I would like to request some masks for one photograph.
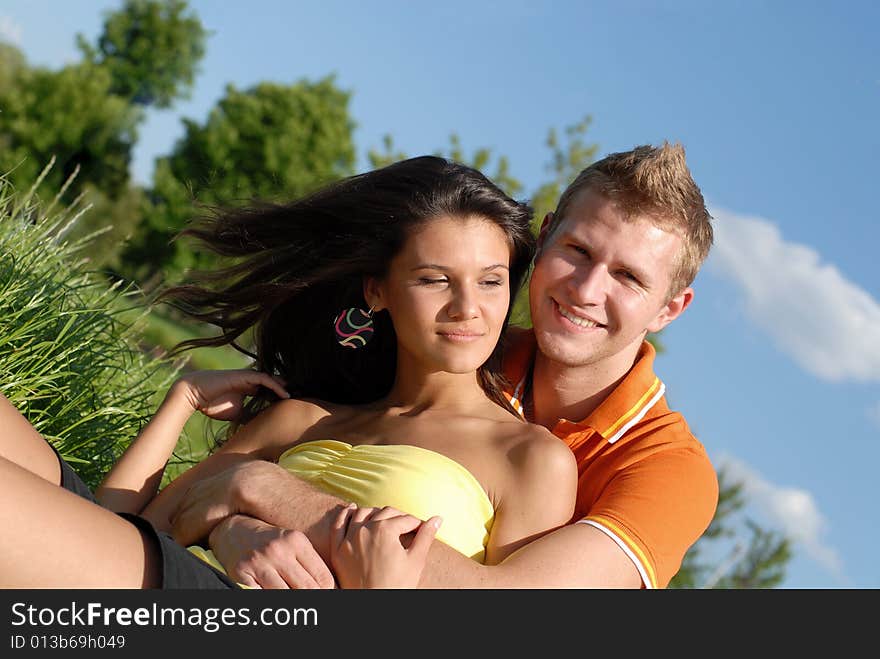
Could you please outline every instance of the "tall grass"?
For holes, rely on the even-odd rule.
[[[79,200],[68,207],[56,209],[57,201],[44,206],[34,196],[38,181],[29,192],[16,191],[4,178],[0,178],[0,390],[80,474],[93,488],[153,412],[181,367],[159,352],[143,350],[140,341],[145,310],[138,290],[110,285],[105,277],[91,270],[88,261],[79,256],[89,237],[73,242],[64,240],[65,232],[85,209]]]

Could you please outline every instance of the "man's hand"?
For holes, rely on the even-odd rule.
[[[331,563],[342,588],[417,588],[426,561],[428,552],[442,519],[436,516],[424,521],[390,507],[380,508],[358,508],[352,504],[340,512],[332,526],[330,551]],[[410,542],[402,537],[415,532]]]
[[[210,547],[231,578],[244,585],[266,589],[331,589],[335,587],[334,576],[303,533],[279,528],[249,517],[233,516],[217,525],[210,537]]]
[[[248,473],[258,472],[260,461],[250,461],[235,465],[215,475],[196,482],[186,491],[175,510],[170,517],[172,535],[176,541],[184,546],[197,543],[208,536],[217,524],[226,518],[241,512],[239,500],[239,488],[243,478],[249,478]],[[259,465],[255,470],[251,465]]]

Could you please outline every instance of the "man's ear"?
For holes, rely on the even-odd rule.
[[[545,216],[542,222],[537,240],[537,250],[540,251],[543,247],[549,228],[552,224],[554,215],[553,212],[548,212]]]
[[[384,292],[380,280],[377,278],[368,276],[363,279],[363,292],[364,298],[369,307],[375,312],[384,308]]]
[[[665,305],[647,327],[648,332],[658,332],[669,324],[683,313],[693,300],[694,292],[692,288],[687,287],[669,301]]]

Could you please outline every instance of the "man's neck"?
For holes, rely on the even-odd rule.
[[[548,359],[539,350],[536,354],[532,377],[530,403],[527,408],[529,419],[552,430],[560,418],[578,422],[591,415],[620,383],[634,364],[637,351],[627,358],[608,363],[572,367]]]

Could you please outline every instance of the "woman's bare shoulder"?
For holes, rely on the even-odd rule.
[[[332,403],[314,398],[288,398],[276,402],[260,412],[254,420],[259,420],[261,426],[281,426],[287,432],[296,429],[301,433],[323,421],[340,421],[346,419],[356,412],[352,406]]]
[[[531,423],[522,423],[507,439],[509,449],[508,453],[511,463],[520,471],[533,471],[557,473],[576,469],[576,462],[572,452],[566,443],[543,426]]]
[[[260,446],[260,458],[273,460],[286,449],[308,438],[309,434],[319,427],[334,423],[341,418],[346,418],[350,413],[349,407],[314,399],[304,399],[293,398],[276,401],[261,411],[237,433],[249,442]]]
[[[278,417],[283,417],[295,415],[303,419],[317,421],[324,417],[340,412],[340,406],[322,400],[309,398],[291,398],[277,401],[263,411],[262,414],[269,412]]]
[[[526,421],[520,417],[516,417],[509,415],[503,422],[495,424],[496,431],[496,435],[500,441],[512,445],[525,444],[537,442],[549,442],[553,440],[559,442],[563,441],[553,435],[546,427]]]

